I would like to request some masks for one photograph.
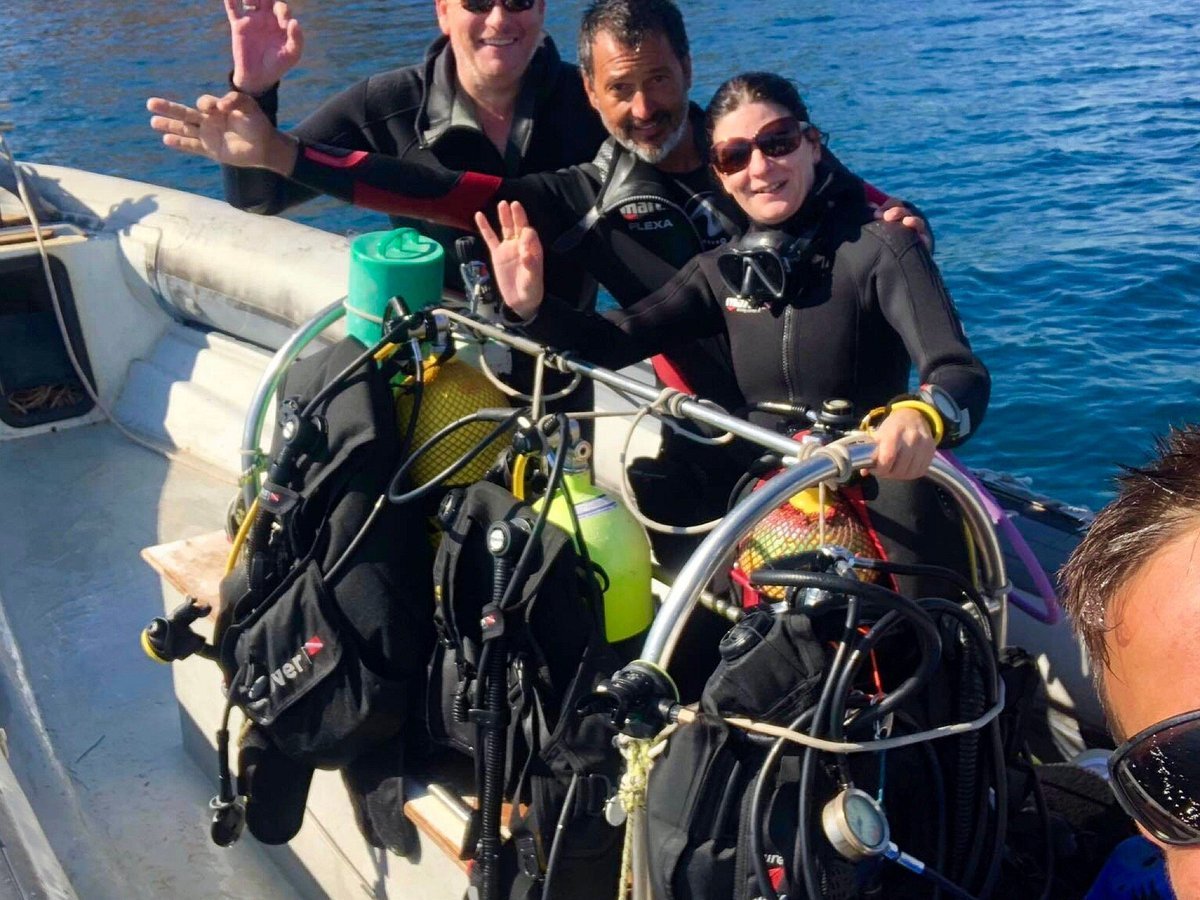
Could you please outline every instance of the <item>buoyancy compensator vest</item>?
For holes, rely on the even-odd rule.
[[[247,797],[246,822],[252,833],[268,844],[287,842],[299,829],[312,768],[341,769],[362,830],[372,845],[406,851],[413,835],[402,814],[400,731],[405,725],[433,645],[431,553],[419,507],[377,504],[399,462],[400,443],[387,375],[356,340],[349,338],[292,365],[280,390],[282,419],[275,435],[270,472],[259,499],[258,517],[237,567],[223,580],[215,638],[230,703],[242,709],[250,724],[243,736],[238,792]]]
[[[576,709],[598,682],[615,670],[617,661],[604,640],[599,617],[600,596],[593,577],[582,571],[569,534],[548,523],[538,537],[532,526],[538,514],[503,488],[485,481],[449,493],[442,505],[443,536],[434,564],[438,641],[430,668],[427,717],[432,740],[474,757],[481,797],[496,785],[512,803],[511,838],[497,849],[502,898],[606,898],[615,896],[622,834],[602,817],[603,804],[616,785],[620,762],[611,745],[612,732],[600,717],[582,717]],[[495,592],[496,555],[488,545],[489,531],[497,522],[534,537],[528,571],[503,609]],[[499,685],[504,752],[492,755],[481,743],[479,723],[498,719],[483,695]],[[477,854],[472,879],[483,877],[478,847],[466,847]],[[480,831],[478,811],[470,833]]]
[[[765,610],[751,614],[729,632],[721,642],[722,660],[706,685],[701,700],[702,717],[672,734],[650,773],[646,803],[649,862],[654,897],[663,900],[726,898],[745,900],[759,896],[754,872],[749,860],[750,792],[770,748],[722,722],[720,715],[741,715],[788,725],[815,706],[827,665],[826,652],[814,636],[809,619],[801,613],[775,617]],[[774,833],[788,836],[795,829],[794,809],[786,808],[787,791],[772,790]],[[781,879],[784,858],[790,851],[783,840],[768,840],[771,867]],[[790,765],[778,770],[786,779]]]
[[[948,879],[971,896],[989,896],[1000,871],[1009,801],[1000,721],[981,717],[1002,704],[1001,665],[985,625],[978,619],[983,603],[976,592],[966,605],[931,596],[917,601],[851,575],[848,555],[807,553],[788,567],[758,572],[752,581],[799,588],[786,604],[760,605],[741,620],[721,641],[721,662],[701,695],[701,716],[672,733],[650,772],[646,802],[650,872],[656,898],[776,898],[795,895],[828,898],[914,898],[930,896],[931,880]],[[784,727],[824,742],[819,748],[730,728],[729,717]],[[873,843],[864,849],[860,822],[839,811],[852,802],[872,813]],[[946,737],[943,725],[977,722],[954,737]]]

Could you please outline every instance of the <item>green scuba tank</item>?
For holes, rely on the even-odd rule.
[[[581,441],[574,444],[565,466],[563,481],[572,501],[582,538],[591,561],[602,569],[606,577],[607,589],[604,593],[605,640],[613,644],[633,638],[646,630],[653,620],[655,609],[651,586],[651,550],[645,530],[624,505],[594,484],[587,464],[591,445]],[[576,533],[562,488],[553,497],[547,519],[570,534]],[[544,497],[533,504],[535,510],[540,511],[545,502]]]
[[[382,334],[382,319],[388,300],[394,296],[402,297],[412,312],[437,303],[441,295],[445,254],[441,245],[412,228],[404,227],[389,231],[371,232],[357,236],[352,242],[347,301],[347,332],[369,347],[378,342]]]

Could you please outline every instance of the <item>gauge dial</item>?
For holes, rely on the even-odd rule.
[[[827,803],[822,813],[822,824],[827,837],[837,852],[847,859],[856,860],[879,855],[887,847],[890,835],[886,817],[881,807],[868,793],[855,788],[849,788],[842,791]]]

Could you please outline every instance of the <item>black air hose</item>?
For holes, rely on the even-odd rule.
[[[954,793],[955,817],[952,827],[953,854],[955,859],[978,860],[979,832],[975,825],[972,807],[977,794],[976,785],[980,775],[980,735],[975,731],[958,737],[955,749],[956,756]],[[960,720],[968,721],[977,718],[985,709],[986,701],[982,679],[977,666],[978,657],[970,642],[961,642],[960,648],[957,715]],[[964,879],[969,881],[974,872],[963,872]],[[961,633],[960,629],[954,628],[956,635]]]
[[[484,715],[478,722],[478,743],[483,762],[480,790],[480,833],[476,855],[481,877],[481,900],[499,900],[500,815],[502,806],[506,756],[505,729],[507,722],[507,660],[502,631],[494,636],[483,635],[490,655],[481,673],[484,690]],[[502,615],[500,605],[513,575],[513,565],[509,547],[494,552],[491,609],[494,615]],[[485,609],[485,620],[489,612]]]
[[[916,671],[880,703],[862,713],[856,721],[864,725],[884,717],[927,682],[941,663],[941,638],[933,622],[914,602],[884,587],[828,573],[767,570],[759,569],[750,578],[751,585],[769,584],[790,587],[812,587],[830,592],[830,599],[819,601],[809,612],[826,610],[827,605],[845,602],[839,595],[855,595],[864,600],[868,607],[883,608],[901,617],[912,625],[917,639],[920,661]],[[852,668],[861,662],[864,642],[860,642],[854,657],[846,664]],[[872,629],[873,633],[887,620],[885,631],[895,622],[886,615]],[[840,678],[845,673],[831,673],[831,677]],[[822,718],[818,724],[822,725],[826,719]],[[852,673],[845,678],[848,683]]]
[[[977,895],[982,898],[989,897],[999,875],[1007,824],[1007,778],[999,718],[987,725],[989,738],[987,749],[981,748],[981,755],[989,756],[992,769],[992,779],[977,778],[976,836],[973,842],[972,856],[962,883],[969,885],[974,878],[983,844],[990,832],[991,848],[982,886]],[[961,606],[940,598],[924,598],[918,601],[922,608],[932,613],[943,614],[954,618],[970,638],[966,645],[973,647],[983,675],[986,704],[993,705],[1000,701],[1000,677],[998,664],[992,643],[977,618]],[[994,804],[995,818],[991,829],[987,828],[988,814]],[[994,790],[994,799],[988,795]]]

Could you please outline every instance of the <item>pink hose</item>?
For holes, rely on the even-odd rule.
[[[1019,609],[1036,620],[1046,624],[1056,624],[1061,618],[1060,606],[1056,592],[1040,563],[1024,538],[994,497],[973,473],[949,451],[938,451],[939,456],[965,476],[977,491],[992,522],[999,532],[1005,536],[1033,580],[1040,597],[1013,587],[1010,593],[1010,602]]]

